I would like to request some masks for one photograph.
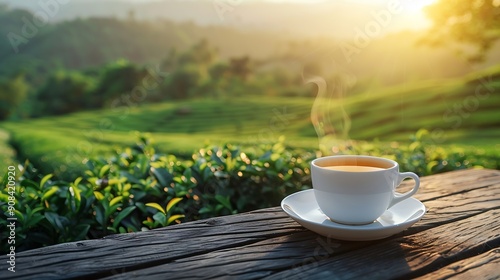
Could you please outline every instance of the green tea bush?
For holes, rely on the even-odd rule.
[[[450,147],[445,148],[437,145],[435,140],[431,136],[428,130],[424,129],[420,129],[415,134],[411,136],[411,142],[406,146],[395,145],[388,151],[393,155],[393,159],[400,164],[401,170],[414,172],[421,176],[429,175],[456,170],[472,168],[481,168],[500,169],[500,157],[493,155],[482,155],[480,151],[469,152],[466,154],[462,149]]]
[[[239,147],[228,145],[221,147],[208,147],[200,150],[188,160],[182,160],[173,155],[159,154],[145,137],[138,144],[118,151],[112,157],[88,160],[84,176],[69,182],[56,179],[50,174],[40,178],[35,168],[30,164],[25,164],[17,181],[15,215],[18,220],[16,231],[16,249],[23,250],[48,245],[85,239],[102,237],[109,234],[141,231],[166,226],[173,223],[230,214],[278,205],[281,199],[288,194],[310,187],[309,162],[314,154],[303,151],[288,151],[281,142],[274,145],[262,145],[243,152]],[[3,213],[7,213],[8,192],[2,189],[0,207]],[[7,250],[7,236],[2,232],[2,252]],[[0,224],[6,226],[7,220],[1,219]],[[2,181],[8,180],[6,175]]]
[[[20,167],[21,171],[18,175],[15,195],[16,237],[16,247],[18,251],[54,244],[85,239],[99,238],[110,234],[142,231],[166,226],[175,223],[231,214],[279,205],[280,201],[287,195],[311,187],[309,164],[312,159],[325,153],[285,148],[283,141],[272,145],[261,145],[245,149],[230,145],[207,147],[199,150],[186,160],[173,155],[158,153],[147,137],[141,137],[138,144],[115,152],[112,157],[87,160],[84,175],[69,181],[58,180],[51,175],[41,176],[31,164],[27,163]],[[420,130],[413,137],[411,143],[404,145],[397,143],[376,143],[348,142],[338,150],[336,154],[366,154],[392,158],[401,164],[401,171],[413,171],[420,175],[425,175],[478,166],[499,169],[499,158],[486,158],[475,155],[466,155],[460,151],[448,150],[431,145],[427,130]],[[8,212],[9,192],[4,188],[0,193],[0,208],[3,214]],[[7,230],[1,235],[2,251],[7,251]],[[0,226],[5,227],[8,220],[0,219]],[[4,187],[8,179],[5,175],[1,183]]]
[[[420,129],[413,135],[411,135],[409,143],[405,144],[397,142],[388,143],[370,142],[346,142],[343,147],[338,148],[341,154],[359,154],[385,157],[394,160],[399,163],[401,172],[408,171],[414,172],[420,176],[424,176],[456,170],[471,168],[481,168],[500,169],[500,157],[493,155],[485,155],[478,151],[465,153],[463,149],[450,147],[445,148],[437,145],[435,140],[431,136],[428,130],[424,129]]]

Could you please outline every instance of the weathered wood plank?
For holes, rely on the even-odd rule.
[[[314,247],[317,243],[314,237],[325,240],[323,237],[315,236],[308,232],[302,232],[280,237],[273,238],[239,247],[220,250],[201,255],[194,256],[187,258],[175,260],[170,263],[154,267],[149,269],[139,270],[114,276],[109,278],[116,279],[126,279],[145,276],[156,276],[160,278],[171,277],[177,279],[181,279],[235,277],[243,279],[260,278],[270,274],[270,271],[284,269],[290,267],[290,262],[300,262],[305,255],[314,256]],[[346,251],[354,248],[350,246],[344,246],[339,250]],[[359,243],[352,243],[356,248],[360,248],[365,244]],[[341,245],[326,244],[325,246],[331,246],[336,247]]]
[[[264,241],[230,250],[224,250],[177,260],[171,263],[109,277],[109,279],[124,279],[151,276],[181,278],[179,279],[201,278],[237,277],[241,279],[253,279],[269,276],[273,279],[300,279],[307,278],[316,279],[320,277],[325,279],[340,278],[376,278],[378,274],[382,279],[389,276],[402,277],[409,276],[412,272],[430,270],[436,266],[446,264],[459,257],[474,254],[488,243],[491,246],[500,246],[500,224],[494,216],[500,213],[497,211],[492,213],[484,213],[483,216],[472,217],[454,226],[451,232],[446,225],[408,237],[404,236],[398,239],[390,239],[384,242],[341,242],[321,238],[323,244],[305,235],[300,248],[293,243],[297,237],[288,236]],[[484,223],[478,226],[478,222]]]
[[[436,271],[429,273],[417,279],[483,279],[500,279],[500,249],[496,248],[485,253],[459,261],[455,262]]]
[[[500,247],[500,221],[498,217],[500,210],[493,210],[454,223],[450,225],[442,225],[413,235],[390,239],[362,249],[353,251],[299,267],[276,273],[265,279],[376,279],[399,278],[411,278],[423,275],[440,267],[482,252],[490,248]]]
[[[269,239],[247,245],[215,251],[209,253],[176,260],[170,263],[149,268],[113,275],[108,279],[125,279],[155,276],[162,278],[171,277],[177,279],[196,279],[203,278],[208,279],[230,277],[236,277],[240,279],[251,279],[262,278],[269,275],[273,272],[288,269],[293,265],[300,264],[306,258],[314,258],[317,253],[325,254],[326,250],[338,254],[361,248],[374,242],[352,242],[348,244],[342,244],[338,241],[319,236],[310,232],[303,232]]]
[[[466,191],[470,191],[476,189],[486,188],[492,184],[498,184],[500,180],[500,170],[470,169],[468,170],[461,170],[455,171],[423,177],[421,179],[421,186],[415,197],[424,202],[430,200],[434,200],[438,198]],[[410,179],[408,182],[404,181],[401,187],[401,191],[410,189],[413,183]]]
[[[424,202],[428,212],[424,216],[419,224],[408,230],[422,230],[418,227],[431,227],[445,223],[447,223],[494,209],[500,209],[500,183],[488,185],[488,188],[481,188],[466,192],[460,192],[453,195],[443,196],[435,200],[431,200]]]
[[[102,271],[106,272],[113,268],[132,267],[143,264],[151,265],[165,263],[181,258],[235,246],[240,246],[277,236],[304,230],[297,223],[290,223],[289,217],[278,211],[264,213],[235,215],[191,223],[186,226],[179,225],[152,231],[115,235],[97,240],[90,240],[57,245],[19,253],[17,258],[19,265],[19,273],[16,273],[15,277],[35,277],[58,278],[77,277]],[[52,271],[46,268],[53,267]]]
[[[18,253],[19,274],[11,275],[21,278],[59,278],[115,275],[122,272],[124,277],[131,273],[162,273],[160,267],[165,271],[202,259],[205,269],[200,268],[201,276],[218,275],[217,269],[208,266],[211,259],[221,262],[213,263],[214,267],[224,269],[230,275],[241,277],[246,276],[259,278],[302,263],[314,257],[315,252],[326,252],[330,255],[341,255],[359,252],[360,247],[379,244],[381,242],[341,242],[320,238],[315,234],[305,230],[292,220],[280,209],[276,207],[243,214],[198,221],[146,232],[110,236],[103,239],[69,243]],[[487,213],[491,210],[499,208],[500,191],[500,172],[493,170],[468,170],[431,176],[422,178],[422,188],[417,197],[428,199],[425,203],[429,210],[424,219],[408,231],[397,236],[395,240],[410,235],[423,234],[434,226],[450,223],[449,227],[455,227],[455,223]],[[242,260],[234,259],[235,253],[243,255]]]

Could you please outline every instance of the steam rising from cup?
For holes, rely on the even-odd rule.
[[[321,76],[304,77],[305,83],[313,83],[319,88],[311,110],[310,118],[316,132],[318,139],[320,151],[325,154],[337,154],[342,151],[342,147],[349,141],[349,132],[351,128],[351,120],[345,108],[344,99],[348,87],[354,83],[353,78],[346,75],[335,75],[329,87],[326,80]]]

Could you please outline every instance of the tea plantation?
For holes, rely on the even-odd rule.
[[[286,144],[291,147],[318,149],[318,137],[311,122],[311,109],[314,102],[313,98],[256,97],[246,98],[239,97],[230,99],[201,99],[153,104],[136,104],[132,107],[122,107],[26,121],[1,123],[2,127],[11,133],[11,141],[22,159],[27,158],[45,173],[54,172],[61,174],[80,170],[82,160],[97,156],[104,156],[114,149],[133,144],[136,138],[137,131],[150,133],[160,151],[186,156],[204,145],[230,143],[251,146],[260,143],[275,143],[282,134],[286,137]],[[331,126],[330,131],[336,131],[338,137],[343,126],[341,107],[351,119],[348,138],[371,141],[375,139],[385,142],[396,141],[408,142],[410,136],[423,127],[433,134],[433,143],[446,147],[450,145],[489,154],[498,154],[500,133],[500,70],[493,68],[488,71],[453,80],[409,84],[362,93],[344,98],[342,102],[335,99],[321,100],[324,123]]]
[[[20,250],[76,240],[101,237],[110,234],[152,229],[174,223],[274,206],[286,195],[310,187],[309,161],[319,155],[332,151],[318,151],[320,141],[345,133],[351,140],[340,141],[333,151],[346,154],[370,154],[391,158],[399,162],[402,170],[409,170],[424,175],[471,167],[500,169],[500,71],[489,72],[450,81],[433,81],[356,94],[344,99],[341,104],[335,100],[275,97],[220,99],[205,99],[149,104],[78,113],[63,116],[0,124],[6,132],[0,131],[0,149],[4,158],[2,171],[18,160],[15,214],[20,224],[16,229]],[[8,192],[2,188],[0,207],[5,214],[8,210]],[[316,130],[311,123],[311,109],[318,110]],[[2,185],[10,179],[3,175],[0,179]],[[18,152],[16,159],[9,143]],[[318,140],[317,131],[325,138]],[[1,235],[3,245],[7,236]]]

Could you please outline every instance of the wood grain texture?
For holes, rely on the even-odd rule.
[[[22,279],[100,278],[125,279],[138,277],[167,279],[220,278],[254,279],[261,278],[283,279],[322,278],[404,278],[428,275],[445,276],[453,266],[470,267],[452,276],[469,275],[464,273],[482,273],[482,266],[476,265],[487,259],[485,274],[497,277],[500,272],[488,272],[488,268],[498,263],[498,249],[500,241],[500,170],[464,170],[424,177],[417,198],[424,202],[428,211],[422,220],[409,229],[397,235],[379,241],[363,242],[346,242],[320,236],[303,228],[291,219],[278,207],[264,209],[247,213],[187,223],[145,232],[115,235],[101,239],[67,243],[19,253],[16,260],[19,273],[7,276]],[[7,275],[0,271],[0,279]]]
[[[264,212],[223,217],[179,225],[151,231],[116,235],[101,239],[69,243],[19,253],[19,267],[20,275],[54,278],[76,277],[103,272],[107,274],[110,268],[119,270],[126,267],[132,267],[144,265],[151,265],[167,263],[180,258],[204,254],[216,250],[240,246],[273,237],[303,230],[298,224],[289,222],[289,218],[285,214],[275,210],[271,212]],[[29,260],[30,270],[22,268],[23,259]],[[48,272],[47,267],[54,268]]]
[[[337,257],[333,257],[311,264],[307,264],[300,267],[274,274],[268,279],[317,279],[315,274],[320,273],[321,278],[326,279],[338,278],[343,279],[364,279],[385,278],[409,278],[425,274],[439,267],[446,265],[456,260],[480,253],[487,247],[500,247],[500,222],[497,218],[500,213],[500,210],[494,210],[456,222],[451,226],[447,224],[430,229],[416,234],[389,239],[357,251],[351,251]],[[351,269],[354,267],[362,267],[362,269]]]
[[[426,275],[417,279],[491,279],[500,279],[500,249],[496,248],[485,253],[462,260],[458,261]]]

